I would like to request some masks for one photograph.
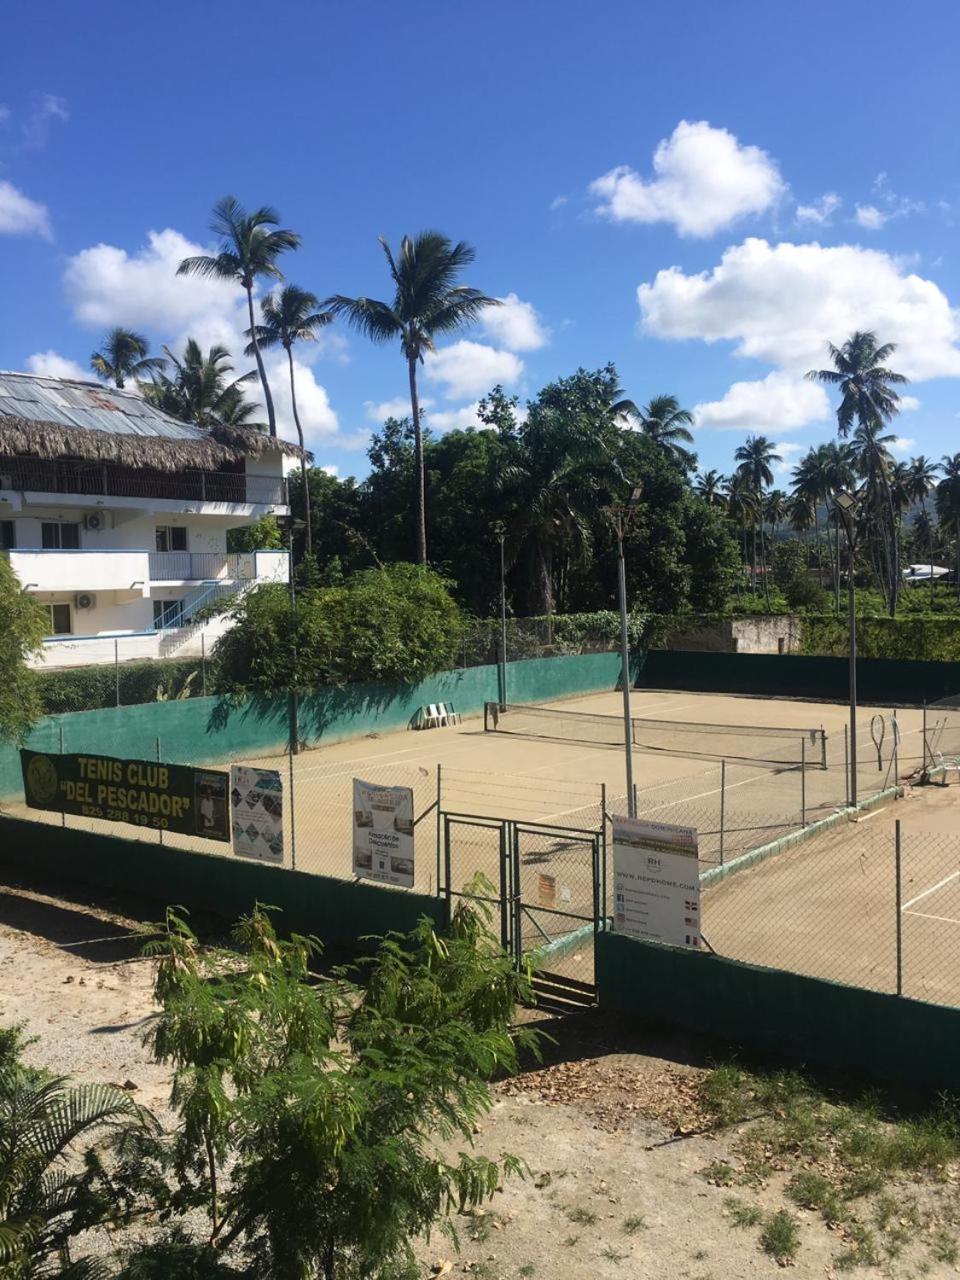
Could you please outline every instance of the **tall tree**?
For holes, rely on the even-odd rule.
[[[697,474],[694,481],[694,492],[709,506],[723,509],[726,505],[726,499],[723,488],[726,478],[716,470],[710,470],[703,473]]]
[[[101,349],[90,356],[90,366],[93,372],[104,381],[112,381],[118,389],[123,389],[128,378],[134,379],[147,376],[162,369],[164,365],[163,357],[149,357],[149,343],[142,334],[116,326],[106,334]]]
[[[616,407],[627,417],[634,420],[639,430],[688,469],[692,461],[692,455],[683,445],[693,443],[694,438],[690,429],[694,424],[693,414],[680,406],[677,397],[669,394],[661,394],[654,397],[645,405],[637,407],[633,401],[625,399],[620,401]]]
[[[205,354],[195,339],[189,338],[181,356],[177,358],[169,348],[164,347],[167,359],[173,367],[173,375],[162,373],[140,386],[145,397],[172,416],[203,427],[218,425],[249,427],[257,425],[251,421],[257,406],[244,398],[243,387],[257,376],[253,370],[232,379],[228,377],[233,371],[230,354],[225,347],[214,345]]]
[[[920,502],[922,514],[924,518],[923,525],[928,534],[926,549],[930,566],[930,601],[932,605],[934,599],[933,550],[932,523],[929,519],[926,502],[931,492],[935,489],[939,468],[932,460],[921,454],[911,459],[908,483],[908,491],[912,502]]]
[[[246,350],[247,355],[256,354],[257,347],[265,349],[281,346],[286,352],[288,359],[292,410],[301,452],[301,473],[303,482],[306,555],[312,556],[312,534],[305,443],[296,397],[296,383],[292,350],[296,342],[317,340],[321,329],[334,318],[329,312],[321,311],[319,302],[315,295],[292,284],[286,284],[277,295],[268,294],[261,303],[262,323],[246,334],[252,339]]]
[[[265,206],[248,213],[233,196],[227,195],[214,205],[211,228],[220,239],[217,255],[199,255],[182,259],[176,274],[236,280],[246,292],[253,350],[266,404],[270,436],[277,436],[275,408],[257,338],[253,301],[253,287],[259,278],[282,279],[282,273],[277,263],[282,254],[299,246],[301,237],[291,230],[279,228],[280,216],[274,209]]]
[[[856,331],[839,347],[827,343],[833,368],[808,371],[807,377],[822,384],[838,388],[841,396],[837,411],[838,433],[844,439],[857,424],[874,439],[899,412],[900,397],[895,387],[909,383],[907,377],[887,367],[885,363],[896,350],[896,343],[879,344],[873,331]],[[892,497],[886,470],[878,456],[871,463],[872,473],[876,476],[883,494],[886,520],[885,553],[887,581],[889,585],[888,601],[891,617],[896,615],[899,580],[899,566],[896,560],[897,527]]]
[[[754,497],[752,573],[754,593],[756,589],[758,539],[757,531],[763,520],[763,498],[765,489],[773,483],[772,463],[780,461],[781,457],[776,453],[774,444],[764,435],[750,435],[744,444],[737,448],[734,455],[738,472]]]
[[[938,516],[942,525],[952,529],[954,540],[956,587],[960,599],[960,452],[953,455],[944,455],[941,464],[943,477],[936,486],[936,504]]]
[[[427,563],[425,481],[421,411],[416,373],[427,352],[435,350],[435,338],[456,331],[478,319],[484,309],[499,302],[471,287],[457,283],[463,271],[475,260],[475,250],[463,241],[454,243],[437,231],[423,231],[414,238],[404,236],[396,257],[384,237],[379,238],[395,290],[391,303],[365,297],[330,296],[323,304],[335,315],[341,315],[373,342],[384,343],[398,338],[407,367],[414,439],[417,492],[417,558],[422,565]]]

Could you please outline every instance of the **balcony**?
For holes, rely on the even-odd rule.
[[[25,588],[32,593],[52,593],[109,591],[130,599],[149,595],[148,552],[133,550],[99,551],[32,549],[12,549],[6,553],[12,568]]]
[[[149,552],[149,577],[152,582],[173,581],[185,581],[248,580],[256,577],[255,553],[195,553],[183,551]]]
[[[286,506],[288,501],[286,481],[280,478],[247,475],[243,472],[184,470],[171,472],[68,460],[50,460],[0,457],[0,491],[77,495],[121,499],[155,499],[175,502],[227,504],[249,506]]]

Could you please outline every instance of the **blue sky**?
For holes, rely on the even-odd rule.
[[[0,367],[65,372],[85,367],[104,330],[116,322],[178,347],[187,334],[234,345],[245,321],[234,290],[174,277],[178,257],[210,244],[209,208],[228,191],[250,205],[271,203],[303,237],[303,248],[285,261],[288,278],[318,293],[389,295],[377,238],[434,227],[478,249],[469,282],[509,302],[424,369],[422,389],[435,430],[470,422],[476,400],[496,380],[524,398],[556,375],[614,360],[626,391],[638,401],[668,390],[697,411],[700,466],[729,469],[733,449],[750,430],[775,435],[787,469],[808,446],[833,432],[828,400],[801,377],[825,344],[864,326],[901,345],[895,362],[915,381],[897,426],[899,454],[954,452],[959,447],[960,301],[957,47],[960,11],[953,1],[774,4],[754,0],[572,3],[309,3],[135,6],[49,1],[8,11],[0,60]],[[301,352],[299,395],[316,461],[346,475],[366,472],[365,441],[391,403],[404,404],[405,370],[397,348],[377,348],[338,326],[319,347]],[[289,419],[281,378],[278,395],[282,424]]]

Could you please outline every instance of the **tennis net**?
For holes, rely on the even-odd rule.
[[[826,735],[823,729],[791,728],[779,726],[750,726],[680,721],[635,717],[630,720],[632,745],[640,750],[700,758],[740,760],[779,765],[826,768]],[[623,746],[625,741],[624,718],[617,716],[576,711],[533,704],[502,704],[489,702],[485,704],[484,730],[586,744]]]

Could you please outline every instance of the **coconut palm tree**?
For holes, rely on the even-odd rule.
[[[269,294],[261,303],[262,323],[246,334],[252,339],[245,352],[247,356],[255,354],[255,341],[261,350],[281,346],[286,352],[288,359],[292,410],[301,452],[301,473],[303,486],[305,531],[305,550],[307,557],[312,555],[311,515],[304,436],[297,405],[295,372],[292,351],[295,343],[301,341],[316,341],[322,328],[333,320],[332,314],[319,310],[320,304],[315,295],[292,284],[285,284],[278,294]]]
[[[214,205],[211,228],[220,239],[216,256],[200,255],[181,260],[177,274],[236,280],[246,292],[253,350],[266,404],[270,436],[277,436],[275,409],[255,330],[256,326],[253,303],[253,287],[259,278],[281,279],[283,275],[276,263],[283,252],[298,248],[301,237],[291,230],[279,228],[279,214],[272,208],[265,206],[248,213],[233,196],[227,195]]]
[[[749,527],[754,527],[758,512],[758,505],[756,496],[747,478],[738,471],[726,479],[724,490],[724,498],[727,514],[739,526],[741,537],[741,554],[744,567],[749,564],[747,531]],[[740,579],[738,579],[738,596],[740,589]]]
[[[806,376],[810,379],[839,389],[841,398],[837,411],[838,433],[844,439],[857,424],[875,437],[899,412],[900,397],[895,387],[909,383],[909,378],[885,366],[885,362],[896,351],[896,343],[879,344],[873,331],[856,331],[838,348],[831,343],[827,344],[834,368],[809,371]],[[883,539],[889,588],[888,602],[891,615],[895,617],[899,584],[899,566],[896,560],[897,529],[895,512],[885,467],[875,458],[871,467],[880,484],[886,510],[886,535]]]
[[[928,496],[935,489],[939,468],[932,460],[921,454],[911,459],[908,486],[911,501],[920,503],[925,527],[928,534],[927,550],[930,563],[930,600],[932,605],[934,598],[934,591],[932,523],[929,519],[926,504]],[[914,521],[915,528],[918,521]]]
[[[762,521],[762,509],[764,490],[774,482],[771,464],[781,460],[773,444],[767,437],[750,435],[744,444],[735,450],[734,458],[738,465],[736,469],[754,498],[752,571],[754,592],[756,587],[758,537],[757,530]]]
[[[243,387],[257,376],[254,369],[229,381],[227,376],[233,372],[230,354],[225,347],[214,345],[205,355],[194,338],[187,339],[182,357],[176,357],[168,347],[162,348],[173,369],[173,377],[161,372],[150,382],[140,384],[144,396],[173,417],[207,428],[218,425],[251,428],[258,425],[251,421],[257,406],[244,398]]]
[[[475,260],[475,250],[463,241],[454,243],[437,231],[423,231],[413,238],[404,235],[396,257],[384,237],[378,239],[386,257],[395,295],[390,303],[364,297],[331,296],[323,304],[334,315],[343,316],[363,334],[378,344],[398,339],[407,367],[414,437],[417,492],[417,558],[422,565],[427,561],[423,439],[417,379],[418,365],[423,363],[426,353],[435,350],[435,338],[454,332],[474,322],[488,306],[499,305],[498,301],[471,287],[457,283],[463,271]]]
[[[640,431],[687,468],[692,465],[692,454],[681,446],[693,443],[694,437],[689,428],[695,424],[693,414],[680,406],[677,396],[662,394],[652,398],[647,404],[638,408],[632,400],[622,400],[617,407],[626,417],[633,419]]]
[[[960,598],[960,452],[951,456],[946,455],[942,458],[941,465],[943,477],[936,486],[935,497],[937,512],[941,525],[952,529],[954,538],[956,586],[958,598]]]
[[[161,357],[149,357],[149,343],[143,335],[120,327],[115,327],[107,333],[103,341],[101,350],[93,353],[90,358],[90,366],[93,372],[104,381],[112,381],[119,390],[124,388],[126,379],[144,377],[163,368],[164,361]]]
[[[727,479],[716,470],[710,470],[704,473],[697,474],[694,481],[694,489],[697,494],[707,505],[723,509],[726,505],[726,498],[723,489]]]

